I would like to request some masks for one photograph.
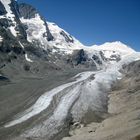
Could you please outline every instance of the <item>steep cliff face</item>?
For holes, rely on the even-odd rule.
[[[13,0],[9,1],[11,0],[6,0],[8,1],[1,1],[1,6],[4,7],[5,13],[1,14],[1,19],[0,17],[1,21],[0,19],[1,23],[1,27],[2,26],[9,29],[6,30],[9,30],[14,37],[17,37],[17,39],[26,39],[26,33],[22,24],[19,18],[19,8],[17,2]],[[5,24],[6,23],[8,24]]]
[[[44,24],[44,33],[42,33],[42,37],[46,38],[47,41],[49,41],[53,40],[53,37],[50,32],[47,24],[45,20],[46,19],[42,19],[44,18],[40,16],[37,10],[30,5],[24,3],[20,4],[19,5],[19,9],[21,21],[26,24],[28,29],[26,30],[30,30],[30,32],[27,32],[28,35],[33,33],[31,32],[30,28],[32,27],[30,26],[35,26],[37,27],[37,25],[34,25],[37,23],[28,23],[28,21],[33,20],[35,21],[35,18],[39,19],[38,20],[38,24],[41,24],[42,22],[42,27]],[[33,30],[37,30],[37,28],[33,28],[35,29]],[[41,28],[40,29],[41,31]]]
[[[0,15],[5,15],[7,13],[4,6],[0,0]]]

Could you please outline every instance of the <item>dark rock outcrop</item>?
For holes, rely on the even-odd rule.
[[[1,2],[0,0],[0,15],[3,15],[7,13],[5,9],[5,8]]]
[[[73,43],[74,42],[73,38],[69,35],[69,36],[63,31],[60,32],[60,33],[65,39],[65,41],[69,43],[69,42]]]

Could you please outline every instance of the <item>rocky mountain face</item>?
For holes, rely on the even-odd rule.
[[[10,52],[8,51],[12,50],[17,53],[20,53],[22,51],[21,47],[17,41],[15,39],[15,35],[19,40],[21,39],[26,40],[26,33],[18,17],[19,13],[18,12],[17,6],[18,7],[17,3],[14,1],[10,2],[12,1],[1,1],[0,4],[1,8],[0,23],[0,29],[2,41],[1,42],[1,46],[0,48],[2,52]]]
[[[66,65],[73,68],[84,68],[88,69],[92,68],[95,69],[99,69],[103,66],[104,62],[117,61],[121,60],[123,50],[120,51],[120,48],[128,47],[121,43],[120,42],[108,43],[108,46],[116,46],[119,48],[115,50],[109,50],[105,48],[106,44],[101,47],[97,48],[96,46],[87,48],[76,39],[68,33],[59,27],[54,23],[46,22],[46,20],[39,14],[37,10],[30,5],[24,3],[20,4],[13,0],[1,0],[0,6],[1,6],[0,26],[1,28],[1,44],[0,51],[8,54],[13,56],[8,56],[9,60],[12,57],[19,57],[12,55],[22,54],[23,58],[28,61],[27,56],[29,56],[37,62],[39,58],[44,61],[44,58],[48,62],[53,63],[53,65],[57,65],[55,67]],[[127,51],[131,53],[134,51],[130,49],[124,49],[130,51]]]
[[[133,101],[138,102],[139,93],[138,89],[139,79],[135,76],[139,74],[139,63],[140,53],[136,52],[128,46],[118,41],[114,42],[109,42],[101,45],[85,46],[67,32],[54,23],[46,21],[38,12],[35,8],[30,5],[23,3],[19,4],[16,0],[0,0],[0,139],[5,140],[57,140],[61,139],[65,136],[72,135],[72,138],[63,138],[66,139],[85,139],[98,138],[102,140],[119,138],[124,140],[130,138],[121,135],[119,131],[115,130],[115,124],[113,127],[115,119],[120,122],[116,127],[120,127],[121,121],[128,121],[125,123],[130,125],[129,120],[130,118],[135,128],[136,124],[133,120],[132,109],[138,117],[139,110],[137,110],[139,104],[133,102]],[[130,127],[133,133],[133,139],[139,137],[138,132],[138,126],[136,131]],[[124,126],[122,132],[132,134],[127,130],[130,128]],[[117,119],[126,115],[128,119],[120,121]],[[92,122],[96,122],[93,126],[81,128]],[[120,137],[116,137],[112,134],[115,131]],[[138,97],[135,101],[131,93],[135,94],[134,98]],[[112,94],[108,95],[112,89],[113,90]],[[108,131],[112,128],[114,131]],[[130,109],[126,110],[129,105]],[[88,134],[83,133],[83,131],[87,132]],[[127,106],[124,107],[126,101]],[[127,114],[130,110],[131,114]],[[120,112],[121,109],[125,112]],[[101,128],[103,124],[105,127]],[[117,100],[119,98],[123,100]],[[106,125],[108,121],[110,123]],[[130,81],[132,80],[134,84]]]

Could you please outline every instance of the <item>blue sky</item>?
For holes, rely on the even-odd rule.
[[[134,48],[135,50],[140,51],[140,0],[18,0],[19,2],[23,2],[31,4],[35,7],[36,7],[39,12],[49,21],[54,22],[74,36],[84,44],[86,45],[101,44],[107,42],[116,41],[120,41]]]

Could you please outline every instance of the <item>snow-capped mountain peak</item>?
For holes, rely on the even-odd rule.
[[[104,61],[114,62],[122,60],[123,58],[127,56],[133,54],[131,53],[135,53],[135,51],[133,49],[119,41],[115,41],[117,42],[108,42],[101,45],[94,45],[90,47],[85,47],[84,49],[87,54],[89,58],[96,59],[97,59],[96,57],[100,58],[100,61],[101,59],[104,64]]]
[[[131,53],[135,52],[133,49],[119,41],[115,41],[117,42],[107,42],[101,45],[97,46],[98,45],[93,45],[92,48],[96,50],[106,50],[115,51],[119,51],[125,53]]]

